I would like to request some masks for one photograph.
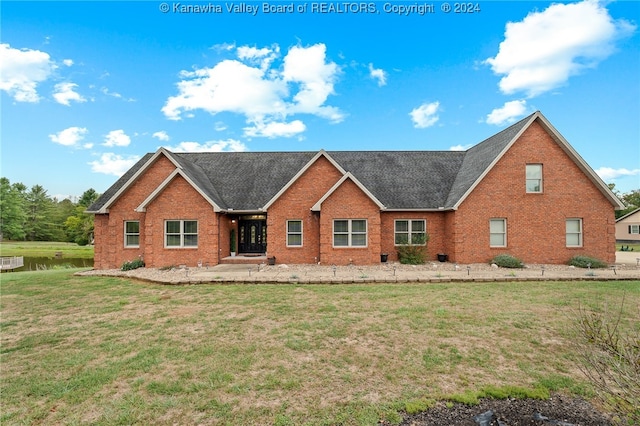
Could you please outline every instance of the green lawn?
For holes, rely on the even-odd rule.
[[[601,306],[604,302],[617,307],[625,296],[623,328],[636,322],[640,301],[640,282],[551,282],[340,285],[223,285],[161,286],[117,278],[73,276],[71,271],[51,271],[3,274],[1,278],[1,424],[141,424],[374,425],[380,420],[399,422],[401,410],[427,407],[430,400],[451,397],[470,400],[480,391],[543,396],[554,390],[590,396],[589,387],[574,363],[569,328],[579,304]]]
[[[0,256],[7,256],[43,257],[54,258],[57,252],[62,252],[64,258],[94,259],[94,249],[92,245],[80,246],[76,243],[58,242],[4,241],[0,243]]]
[[[640,243],[632,243],[626,244],[628,243],[623,244],[619,243],[616,243],[616,251],[620,251],[623,245],[626,249],[628,247],[629,249],[633,248],[633,251],[636,252],[640,252]]]

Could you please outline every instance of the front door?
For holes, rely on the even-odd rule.
[[[241,220],[239,223],[239,253],[266,253],[266,220]]]

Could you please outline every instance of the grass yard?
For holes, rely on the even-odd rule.
[[[41,257],[54,258],[57,252],[62,252],[64,258],[94,259],[94,248],[92,245],[80,246],[76,243],[60,242],[5,241],[0,242],[0,256],[7,256]]]
[[[640,252],[640,243],[627,243],[624,244],[620,243],[616,243],[616,251],[621,251],[622,247],[625,246],[623,247],[630,249],[628,250],[633,249],[634,252]]]
[[[2,424],[135,424],[374,425],[380,420],[399,423],[402,410],[428,407],[430,400],[446,398],[471,401],[480,391],[544,396],[555,390],[589,396],[589,387],[574,364],[569,328],[579,304],[618,306],[625,296],[623,327],[637,327],[640,282],[552,282],[341,285],[230,285],[158,286],[118,278],[73,276],[71,271],[49,271],[2,274],[1,366]]]

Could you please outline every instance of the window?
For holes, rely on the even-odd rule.
[[[566,247],[582,247],[582,219],[576,218],[571,219],[566,219]]]
[[[140,225],[139,221],[124,221],[124,230],[125,234],[124,243],[125,247],[139,247],[140,229]]]
[[[198,222],[194,220],[167,220],[165,223],[165,247],[173,248],[186,247],[198,247]]]
[[[302,225],[302,220],[287,220],[287,241],[286,245],[289,247],[301,247],[303,242]]]
[[[490,247],[506,247],[506,219],[490,219]]]
[[[542,193],[542,164],[526,164],[526,193]]]
[[[636,224],[634,225],[629,225],[629,234],[640,234],[640,225]]]
[[[426,220],[395,220],[395,245],[426,245]]]
[[[350,219],[348,220],[334,220],[333,245],[335,247],[367,247],[367,221],[363,219]]]

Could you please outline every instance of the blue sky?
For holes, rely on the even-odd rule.
[[[454,9],[461,4],[438,2],[250,2],[165,2],[17,2],[0,2],[1,175],[28,186],[41,184],[55,197],[77,196],[90,187],[102,193],[141,156],[164,146],[175,151],[429,150],[466,149],[538,109],[542,112],[607,183],[613,182],[623,193],[640,187],[640,1],[599,2],[480,1],[467,11]]]

